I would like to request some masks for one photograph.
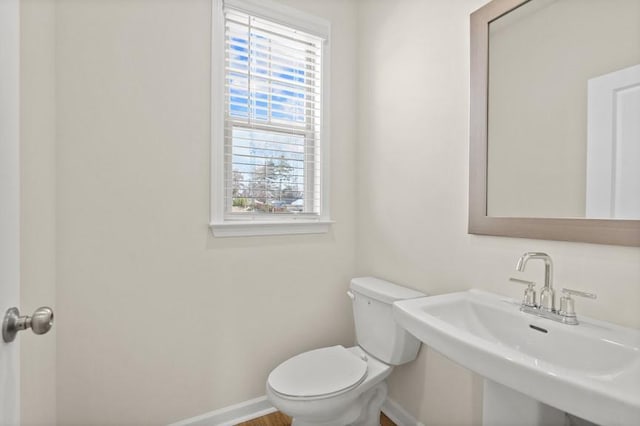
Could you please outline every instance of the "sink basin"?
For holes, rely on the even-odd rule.
[[[516,390],[536,400],[599,424],[640,425],[640,331],[579,316],[580,325],[568,325],[520,312],[520,302],[480,290],[461,292],[394,302],[393,315],[398,324],[432,348],[454,361],[490,380]]]

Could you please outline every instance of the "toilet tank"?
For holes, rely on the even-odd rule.
[[[426,296],[423,293],[373,277],[362,277],[352,279],[349,294],[352,299],[357,344],[372,356],[388,364],[399,365],[412,361],[416,358],[421,342],[398,325],[394,320],[392,314],[392,305],[394,301],[422,297]]]

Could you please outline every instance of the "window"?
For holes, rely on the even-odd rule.
[[[215,236],[258,235],[326,232],[330,223],[328,210],[327,137],[326,109],[328,45],[329,25],[322,20],[266,0],[214,0],[212,72],[212,229]]]

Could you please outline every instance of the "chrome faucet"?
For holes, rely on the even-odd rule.
[[[536,283],[516,278],[510,278],[511,282],[528,285],[525,291],[525,296],[520,309],[523,312],[571,325],[577,325],[578,323],[575,311],[574,302],[571,296],[579,296],[593,299],[597,298],[595,294],[564,288],[562,290],[562,296],[559,310],[555,310],[555,294],[553,288],[553,263],[549,254],[538,252],[527,252],[521,256],[516,265],[516,271],[523,272],[527,263],[531,259],[539,259],[544,261],[545,265],[545,277],[544,286],[540,293],[540,304],[536,305],[536,293],[534,287]]]
[[[544,287],[540,293],[540,309],[552,312],[555,311],[555,294],[553,288],[553,263],[551,258],[548,254],[540,252],[527,252],[521,256],[516,265],[516,270],[520,272],[524,272],[527,262],[531,259],[539,259],[544,261],[545,265],[545,272]]]

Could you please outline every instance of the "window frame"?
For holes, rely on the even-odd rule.
[[[330,23],[326,20],[269,0],[212,0],[212,12],[211,89],[211,184],[210,229],[215,237],[326,233],[333,222],[330,218],[329,180],[329,153],[330,143],[329,134],[330,30]],[[227,199],[230,195],[225,187],[225,179],[232,170],[230,163],[226,161],[225,137],[227,116],[225,104],[225,21],[223,9],[224,4],[250,15],[321,37],[323,41],[322,46],[320,134],[320,155],[314,159],[314,168],[319,166],[320,180],[320,208],[317,213],[289,214],[230,214],[226,211]],[[309,199],[307,192],[309,181],[315,173],[310,177],[305,169],[305,200]],[[305,134],[305,151],[307,146]],[[231,116],[228,121],[234,122]],[[248,128],[241,125],[237,128]]]

